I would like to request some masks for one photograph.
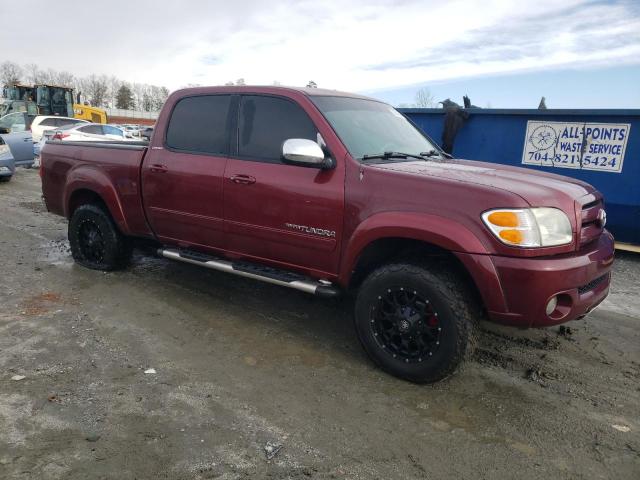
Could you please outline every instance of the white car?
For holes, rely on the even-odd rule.
[[[37,147],[38,155],[47,140],[78,141],[129,141],[131,140],[122,129],[109,125],[90,123],[81,123],[83,124],[70,125],[54,130],[49,130],[45,132]]]
[[[63,126],[72,125],[85,124],[90,123],[85,120],[77,119],[69,117],[53,116],[47,116],[39,115],[41,116],[36,116],[31,124],[31,130],[34,143],[36,143],[40,141],[45,131],[58,129]]]
[[[125,124],[121,125],[121,128],[125,129],[131,136],[140,136],[140,133],[141,129],[139,125],[129,124]]]

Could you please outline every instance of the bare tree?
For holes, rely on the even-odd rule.
[[[67,87],[72,87],[75,79],[73,74],[69,72],[65,71],[58,71],[54,76],[54,83],[57,85]]]
[[[9,61],[4,61],[0,66],[0,85],[10,85],[15,84],[20,82],[22,78],[24,73],[21,67],[17,64]]]
[[[151,94],[152,100],[151,111],[158,111],[161,109],[169,95],[169,90],[165,87],[151,86]]]
[[[147,112],[152,111],[154,106],[153,97],[152,98],[151,88],[146,88],[143,94],[142,101],[142,110],[146,111]]]
[[[143,110],[143,98],[147,89],[147,85],[138,83],[133,83],[132,89],[134,96],[135,101],[135,105],[139,110]]]
[[[82,83],[84,93],[93,106],[100,107],[104,105],[108,89],[108,78],[104,75],[100,76],[94,75],[89,75]]]
[[[40,69],[38,65],[33,63],[31,63],[24,66],[25,78],[26,81],[31,84],[36,84],[41,83],[40,76]]]
[[[415,105],[420,108],[436,108],[437,104],[433,95],[428,88],[424,87],[417,91],[415,95]]]
[[[124,82],[113,75],[109,77],[108,83],[109,87],[108,98],[108,107],[115,107],[117,102],[117,98],[118,92],[120,88],[124,83]]]

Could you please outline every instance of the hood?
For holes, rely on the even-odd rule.
[[[559,199],[574,201],[595,191],[591,185],[569,177],[523,168],[490,163],[464,160],[453,159],[434,161],[419,161],[373,164],[371,167],[419,176],[447,179],[459,182],[489,186],[510,192],[519,196],[532,206],[556,206]]]

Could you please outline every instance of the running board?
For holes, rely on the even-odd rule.
[[[227,260],[190,250],[165,249],[161,248],[156,251],[161,256],[171,259],[204,267],[214,270],[230,273],[240,276],[254,279],[277,285],[284,286],[316,295],[322,297],[329,298],[338,296],[340,293],[339,289],[326,280],[314,280],[299,274],[262,265],[241,261],[232,262]]]

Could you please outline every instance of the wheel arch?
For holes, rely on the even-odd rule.
[[[342,261],[339,283],[349,290],[357,289],[367,275],[380,266],[393,261],[415,262],[417,258],[423,263],[431,261],[444,261],[460,275],[481,304],[495,308],[501,303],[502,296],[490,291],[501,292],[500,284],[497,275],[486,275],[486,265],[482,265],[483,271],[473,262],[469,261],[469,254],[476,254],[480,257],[487,258],[488,249],[470,230],[457,222],[446,218],[416,213],[406,213],[386,212],[367,219],[356,229],[347,246]]]
[[[64,213],[65,217],[70,219],[74,212],[80,205],[90,203],[96,203],[100,204],[104,207],[123,234],[129,234],[130,230],[127,223],[123,208],[115,187],[107,176],[103,173],[96,169],[90,168],[83,169],[79,168],[69,174],[65,190]]]

